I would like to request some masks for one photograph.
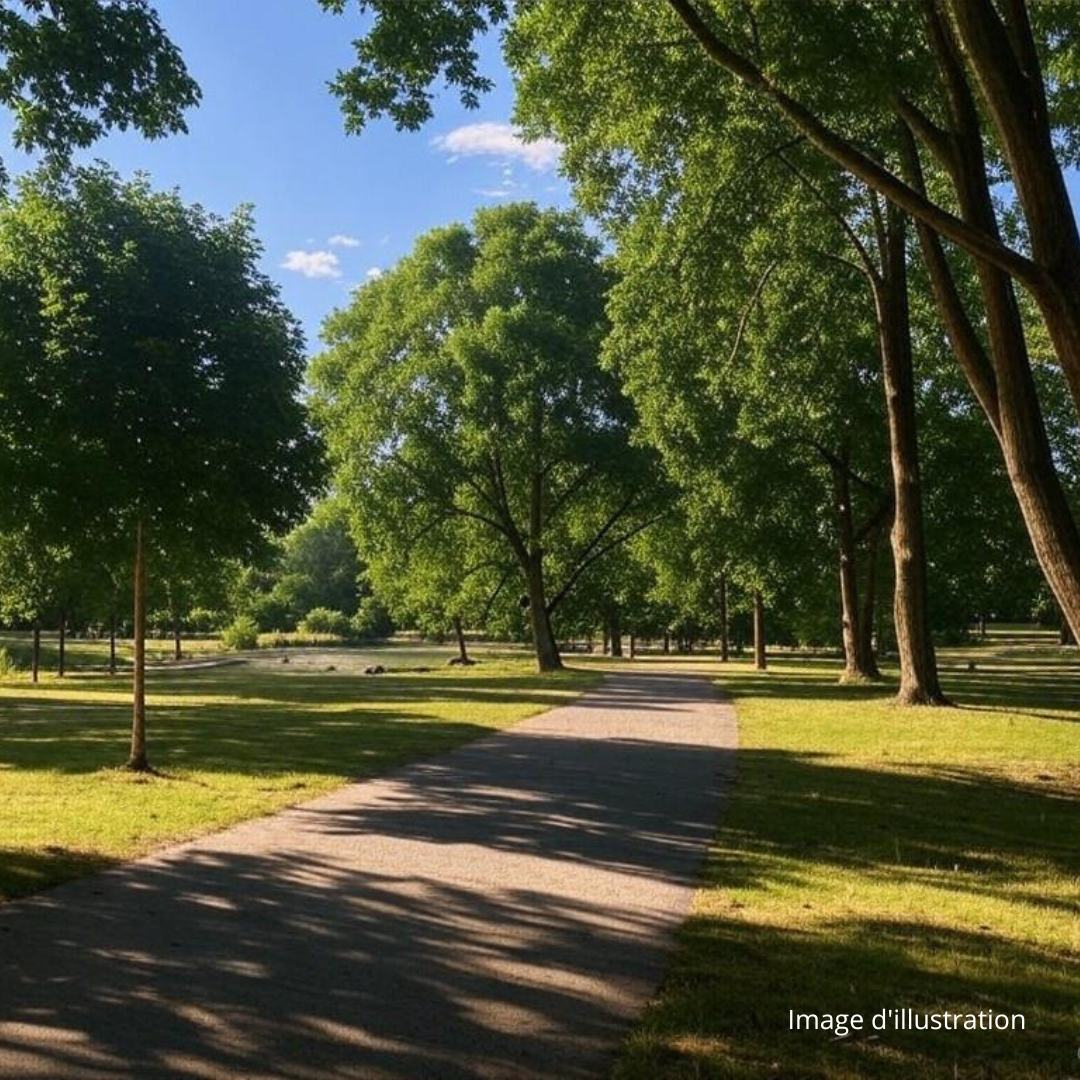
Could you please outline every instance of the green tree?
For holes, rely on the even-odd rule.
[[[9,460],[18,463],[19,506],[35,537],[91,535],[130,557],[134,570],[135,687],[130,768],[147,769],[144,669],[147,561],[167,580],[170,553],[249,557],[263,545],[266,532],[282,532],[299,519],[322,473],[319,443],[307,425],[300,393],[304,361],[301,335],[271,282],[256,268],[260,252],[248,210],[223,219],[183,203],[176,192],[154,192],[144,177],[125,183],[104,167],[79,170],[63,182],[40,175],[21,180],[18,195],[0,207],[0,340],[18,343],[0,372],[0,423]]]
[[[13,143],[23,151],[42,151],[52,163],[65,164],[72,150],[89,146],[110,128],[135,128],[151,139],[186,129],[182,113],[199,101],[199,89],[188,73],[178,50],[167,37],[152,6],[144,0],[3,0],[0,8],[0,104],[13,114]]]
[[[614,377],[599,366],[607,276],[600,263],[598,243],[586,235],[575,216],[518,204],[478,211],[471,229],[458,225],[422,236],[411,254],[384,276],[359,290],[351,307],[331,317],[324,332],[330,347],[312,366],[319,413],[337,469],[338,490],[363,516],[366,530],[385,534],[372,548],[397,543],[407,552],[416,550],[417,537],[442,531],[444,544],[458,544],[463,522],[473,528],[466,550],[513,561],[529,612],[538,667],[546,671],[562,666],[550,618],[584,573],[651,521],[657,484],[651,454],[629,445],[634,416]]]

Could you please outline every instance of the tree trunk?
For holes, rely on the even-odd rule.
[[[41,636],[40,625],[36,620],[33,627],[32,646],[32,682],[36,684],[39,680],[40,662],[40,646]]]
[[[58,677],[65,677],[66,659],[66,612],[62,607],[59,614],[58,657]]]
[[[720,631],[719,656],[720,662],[726,663],[729,659],[729,626],[728,607],[727,584],[726,573],[721,571],[719,591],[719,609]]]
[[[917,439],[913,363],[908,305],[905,232],[905,220],[901,211],[891,204],[886,209],[887,223],[883,238],[882,273],[874,288],[889,429],[891,465],[894,484],[894,518],[891,536],[895,570],[894,619],[901,678],[897,701],[904,705],[944,704],[936,666],[936,657],[929,629],[927,573],[922,498]]]
[[[1077,640],[1066,620],[1062,619],[1059,635],[1059,643],[1063,646],[1075,645]]]
[[[554,637],[547,608],[541,558],[538,554],[529,557],[527,573],[528,582],[530,617],[538,672],[546,672],[561,670],[563,666],[556,641]]]
[[[876,598],[881,525],[874,525],[867,538],[866,567],[859,627],[858,646],[861,668],[871,678],[876,679],[880,677],[874,646],[874,629],[876,622]]]
[[[632,631],[629,636],[629,659],[636,659],[636,635]]]
[[[663,637],[663,652],[665,655],[670,654],[670,631],[665,630]]]
[[[133,581],[133,709],[130,754],[127,763],[127,769],[142,772],[149,771],[146,743],[145,676],[146,588],[146,564],[144,527],[141,518],[137,521]]]
[[[467,645],[462,623],[460,616],[455,615],[452,621],[458,647],[458,659],[462,665],[469,665],[471,662],[467,652]]]
[[[841,681],[858,681],[871,677],[870,672],[864,669],[860,640],[861,615],[859,610],[855,532],[851,502],[850,479],[847,469],[848,455],[845,450],[832,464],[834,511],[837,523],[842,641],[844,656],[844,669]]]
[[[116,617],[115,612],[110,615],[110,641],[109,664],[109,675],[116,675]]]
[[[760,590],[755,590],[753,596],[753,624],[755,668],[761,671],[766,670],[767,666],[765,635],[764,602]]]
[[[984,614],[980,613],[977,621],[978,633],[979,639],[985,639],[987,635],[987,629],[986,618]]]
[[[970,317],[957,290],[936,232],[922,224],[918,233],[937,308],[955,354],[998,439],[1011,483],[1038,562],[1050,587],[1074,630],[1080,630],[1080,534],[1056,469],[1038,395],[1012,280],[1004,270],[981,258],[974,261],[986,316]],[[963,219],[1000,242],[1000,230],[988,180],[979,111],[965,74],[964,60],[946,22],[931,8],[928,23],[931,44],[946,93],[950,129],[945,155],[935,140],[930,140],[951,176]],[[913,140],[905,142],[907,169],[914,188],[923,190],[921,168]],[[988,356],[973,325],[984,321],[990,349]],[[1070,210],[1069,229],[1076,235]]]
[[[609,618],[611,655],[614,657],[622,657],[623,655],[620,611],[618,606],[613,606],[609,611]]]
[[[609,655],[610,645],[609,625],[605,614],[603,618],[603,623],[602,632],[603,638],[602,655]]]
[[[181,632],[179,619],[174,612],[173,621],[174,660],[179,662],[182,658],[182,653]]]

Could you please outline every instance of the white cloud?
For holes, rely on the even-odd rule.
[[[548,171],[557,165],[562,147],[553,139],[543,138],[530,142],[524,141],[519,133],[508,123],[480,122],[458,127],[445,134],[437,136],[432,140],[432,145],[450,155],[452,161],[461,156],[491,156],[503,159],[517,159],[536,171]]]
[[[360,246],[360,240],[350,235],[338,233],[330,236],[327,242],[331,246],[351,248],[355,248]]]
[[[382,276],[383,272],[382,267],[374,266],[367,270],[365,275],[368,280],[375,280]]]
[[[287,253],[280,267],[284,269],[296,272],[308,278],[337,278],[341,276],[340,263],[337,255],[330,251],[318,250],[312,251],[294,250]]]

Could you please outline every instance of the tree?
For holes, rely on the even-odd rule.
[[[88,147],[109,129],[134,127],[151,139],[186,129],[182,112],[199,101],[199,89],[188,73],[178,50],[167,37],[153,8],[144,0],[55,0],[51,3],[4,0],[0,7],[0,104],[14,115],[14,145],[25,151],[42,150],[50,162],[63,165],[73,149]],[[0,179],[6,178],[0,163]]]
[[[352,305],[329,320],[324,334],[331,347],[312,365],[318,411],[337,470],[337,489],[366,522],[408,553],[429,532],[459,545],[462,522],[470,525],[467,551],[514,564],[530,620],[538,668],[544,672],[562,666],[550,618],[584,573],[652,520],[657,482],[650,452],[630,446],[633,413],[612,375],[599,365],[608,277],[600,262],[598,246],[573,215],[516,204],[478,211],[471,229],[458,225],[436,230],[419,239],[412,253],[388,273],[358,291]]]
[[[20,181],[18,197],[0,207],[0,339],[19,343],[0,372],[0,424],[21,510],[37,537],[62,524],[61,539],[85,531],[132,560],[134,590],[135,684],[130,768],[148,769],[144,688],[144,647],[148,561],[167,579],[170,553],[252,557],[267,532],[282,532],[300,517],[322,474],[318,441],[307,425],[300,392],[304,363],[301,335],[270,281],[256,269],[260,251],[247,209],[222,219],[183,202],[176,192],[154,192],[144,177],[125,183],[104,167],[78,170],[64,182],[40,174]]]
[[[775,4],[720,0],[662,0],[633,6],[542,0],[513,7],[496,0],[450,0],[417,6],[371,0],[374,17],[367,34],[356,41],[357,63],[334,82],[353,131],[370,118],[388,113],[400,127],[415,128],[431,114],[431,83],[440,76],[459,89],[464,103],[471,106],[485,87],[471,43],[483,30],[510,20],[509,55],[533,77],[558,83],[570,129],[595,121],[596,107],[583,90],[591,75],[658,92],[663,104],[653,115],[658,124],[679,128],[688,102],[713,109],[703,124],[741,123],[755,100],[769,104],[798,139],[915,219],[937,302],[959,363],[996,436],[1038,562],[1074,630],[1080,626],[1080,531],[1061,482],[1035,385],[1012,282],[1019,282],[1031,295],[1080,415],[1080,240],[1062,173],[1077,147],[1075,7],[1066,2],[993,4],[992,0],[923,0],[913,21],[913,5],[868,1],[840,4]],[[999,175],[1011,179],[1022,228],[1010,238],[991,194],[1006,192]],[[971,259],[979,275],[978,301],[967,304],[954,278],[958,251]],[[629,134],[632,95],[623,89],[609,99],[622,112],[609,118]],[[748,173],[776,150],[773,141],[740,162]],[[551,61],[556,50],[568,57],[568,66]],[[715,77],[719,70],[733,77],[736,86]],[[324,4],[341,12],[344,2]]]

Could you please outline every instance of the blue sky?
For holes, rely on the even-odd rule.
[[[185,199],[224,213],[241,203],[254,204],[258,232],[265,246],[264,268],[282,287],[284,299],[305,326],[310,351],[317,351],[319,326],[327,313],[347,302],[349,290],[408,251],[417,235],[435,226],[468,218],[476,207],[518,197],[562,205],[570,203],[567,185],[557,175],[553,146],[524,146],[506,129],[512,106],[512,87],[493,40],[485,50],[485,68],[498,85],[475,112],[464,110],[452,94],[442,95],[433,121],[419,133],[398,133],[389,122],[377,122],[359,136],[345,135],[339,108],[325,84],[351,57],[350,43],[363,29],[356,10],[340,17],[323,12],[314,0],[157,0],[155,7],[203,92],[202,105],[188,115],[190,133],[151,143],[132,133],[113,134],[97,143],[85,157],[107,160],[124,175],[145,169],[158,187],[178,187]],[[5,141],[3,154],[12,173],[31,164]]]

